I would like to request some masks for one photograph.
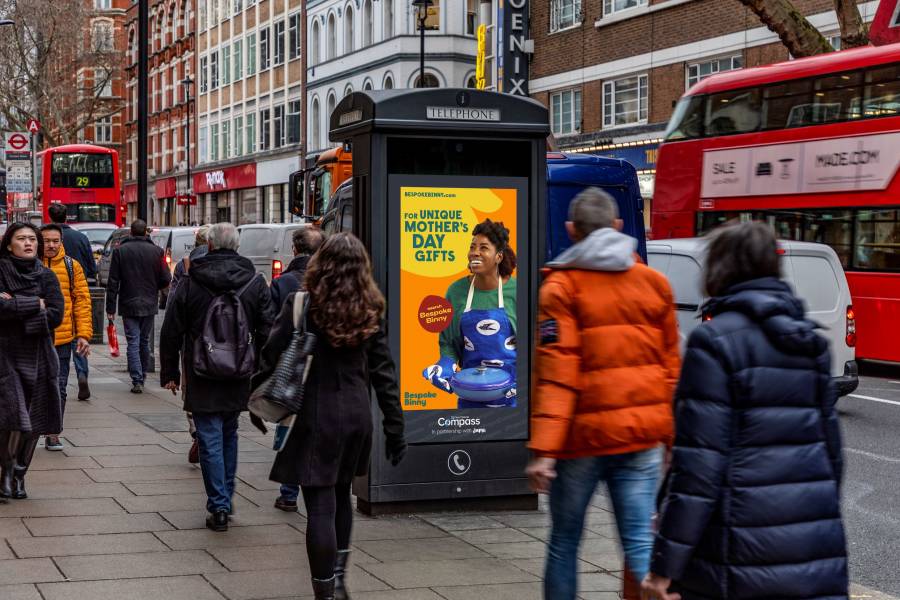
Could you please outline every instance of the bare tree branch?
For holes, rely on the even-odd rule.
[[[864,46],[868,45],[869,41],[869,28],[862,18],[856,0],[834,0],[836,12],[841,32],[841,49]]]
[[[833,51],[831,44],[806,18],[793,4],[790,0],[738,0],[758,16],[761,22],[778,35],[782,42],[794,57],[803,57]]]

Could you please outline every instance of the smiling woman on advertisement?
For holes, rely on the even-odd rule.
[[[516,268],[516,256],[510,244],[510,233],[503,223],[487,219],[475,227],[468,255],[468,268],[471,274],[456,281],[447,290],[446,297],[453,309],[452,324],[439,335],[440,359],[423,371],[423,376],[440,390],[458,395],[458,408],[516,407],[516,280],[512,275]]]

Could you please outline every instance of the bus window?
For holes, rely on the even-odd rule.
[[[690,96],[683,98],[679,101],[673,114],[664,137],[666,141],[696,138],[703,135],[703,121],[706,96]]]
[[[111,188],[115,185],[112,156],[108,154],[66,153],[55,153],[52,158],[51,169],[51,186],[62,188]]]
[[[763,125],[765,129],[781,129],[789,127],[814,124],[815,121],[812,116],[812,79],[802,79],[769,86],[765,91],[765,119]]]
[[[855,267],[862,269],[889,270],[900,270],[900,211],[893,209],[884,210],[865,210],[859,211],[856,224],[856,242]]]
[[[711,95],[708,102],[705,129],[707,135],[723,135],[756,131],[760,124],[760,95],[758,89],[750,89],[729,91]]]
[[[863,75],[861,71],[826,76],[815,80],[815,92],[813,100],[813,120],[817,123],[823,123],[847,120],[859,117],[859,105],[863,90]]]
[[[875,116],[890,116],[900,113],[900,66],[895,64],[868,71],[866,78],[865,103],[864,116],[868,117]]]

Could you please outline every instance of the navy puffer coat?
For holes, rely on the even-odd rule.
[[[673,587],[686,600],[727,599],[846,599],[849,593],[846,545],[839,504],[839,489],[842,467],[840,433],[835,407],[837,397],[830,380],[828,343],[815,332],[816,324],[804,318],[803,304],[780,279],[765,278],[739,284],[706,306],[713,319],[697,327],[690,337],[676,396],[676,436],[672,466],[650,570],[673,580]]]

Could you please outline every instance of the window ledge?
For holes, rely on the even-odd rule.
[[[608,131],[612,130],[623,129],[631,127],[639,126],[648,124],[649,120],[647,119],[643,119],[637,121],[621,124],[605,126],[607,125],[602,125],[601,131]]]
[[[579,21],[571,25],[563,28],[559,28],[555,30],[551,30],[548,35],[554,35],[571,31],[577,29],[581,27],[584,21]]]
[[[659,11],[675,7],[692,1],[694,0],[666,0],[658,4],[650,5],[648,0],[648,5],[635,7],[612,13],[604,16],[598,19],[594,22],[594,27],[599,28],[630,19],[635,18]]]

